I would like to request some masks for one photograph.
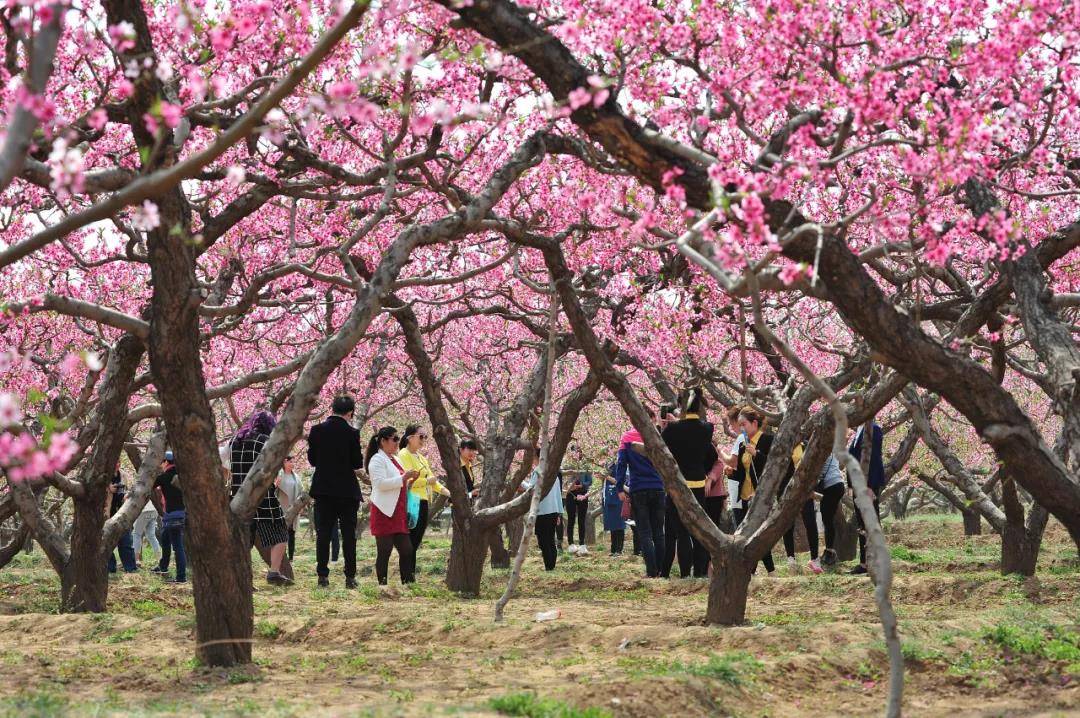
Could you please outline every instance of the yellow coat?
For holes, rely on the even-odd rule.
[[[434,491],[447,496],[451,495],[449,490],[435,478],[428,461],[422,454],[411,452],[407,449],[400,449],[397,455],[398,461],[406,472],[414,470],[420,474],[409,490],[423,500],[432,501]]]

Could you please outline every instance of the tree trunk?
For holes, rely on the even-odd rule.
[[[837,508],[835,548],[839,562],[853,560],[858,556],[858,526],[854,512],[847,510],[846,502]]]
[[[516,554],[522,539],[524,524],[524,519],[520,517],[510,521],[505,524],[508,536],[508,548],[511,557]]]
[[[474,523],[455,522],[451,540],[451,549],[447,567],[446,584],[450,590],[469,596],[479,596],[480,589],[490,536]]]
[[[498,526],[489,533],[489,550],[491,559],[490,563],[492,569],[509,569],[511,564],[511,555],[504,544],[502,527]]]
[[[961,512],[963,517],[964,531],[964,536],[973,536],[982,534],[982,528],[981,515],[976,511],[972,509],[968,509]]]
[[[1032,577],[1035,573],[1042,539],[1049,514],[1045,509],[1035,503],[1030,509],[1027,525],[1012,521],[1007,521],[1002,532],[1001,557],[1001,575],[1018,574]]]
[[[1025,519],[1025,511],[1020,499],[1014,479],[1011,475],[1006,475],[1001,483],[1005,521],[1002,532],[1002,550],[1001,571],[1003,575],[1015,573],[1026,576],[1034,575],[1042,539],[1049,513],[1037,503],[1032,504]]]
[[[710,624],[735,625],[744,624],[749,585],[751,577],[751,569],[741,557],[729,555],[714,556],[711,565],[706,620]]]
[[[585,546],[595,546],[597,539],[597,535],[596,516],[590,511],[588,511],[585,520]]]
[[[200,293],[188,226],[189,211],[182,193],[172,191],[158,198],[162,226],[151,232],[148,250],[153,287],[149,356],[155,384],[159,392],[168,438],[173,448],[187,512],[184,540],[191,568],[196,618],[196,658],[210,666],[227,666],[250,662],[253,631],[252,572],[249,545],[243,529],[229,508],[228,494],[221,480],[221,465],[216,446],[215,427],[203,376],[197,297]]]
[[[105,521],[104,513],[108,483],[94,482],[86,485],[86,495],[74,500],[73,530],[70,546],[70,557],[61,574],[61,593],[60,610],[65,613],[102,612],[106,610],[108,587],[107,557],[102,555],[102,531]]]
[[[896,492],[892,497],[890,502],[892,515],[897,520],[903,520],[906,518],[907,510],[907,503],[904,496],[905,491],[901,490]]]
[[[794,546],[796,553],[804,553],[809,551],[809,541],[804,523],[801,514],[796,518],[794,525]],[[823,539],[819,538],[819,544]],[[816,522],[816,513],[815,520]]]

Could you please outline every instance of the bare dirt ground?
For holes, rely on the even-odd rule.
[[[297,553],[298,585],[282,590],[256,580],[256,664],[247,669],[215,670],[196,666],[193,657],[193,607],[190,587],[165,584],[144,572],[113,580],[108,615],[57,615],[57,581],[39,554],[22,555],[0,575],[0,716],[113,715],[345,716],[512,715],[570,718],[677,716],[860,716],[880,714],[885,701],[887,664],[868,579],[838,574],[755,579],[750,594],[748,626],[729,628],[703,626],[706,586],[700,581],[644,581],[636,557],[611,558],[598,545],[588,557],[563,556],[555,574],[544,574],[532,550],[519,597],[510,604],[506,624],[492,624],[492,604],[505,582],[505,571],[489,571],[481,599],[466,600],[449,593],[441,583],[449,540],[437,533],[422,547],[419,583],[381,595],[371,574],[374,548],[369,537],[361,543],[361,590],[346,591],[336,563],[330,590],[314,588],[313,545],[303,539]],[[907,666],[906,713],[911,716],[1080,716],[1080,560],[1062,528],[1052,523],[1035,579],[1002,578],[997,571],[998,536],[964,538],[958,521],[933,516],[890,524],[888,530],[897,575],[892,596],[900,618]],[[555,622],[536,623],[535,614],[556,607],[563,613]]]

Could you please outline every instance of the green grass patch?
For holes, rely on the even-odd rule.
[[[1000,683],[1000,676],[997,671],[1001,662],[994,658],[977,656],[969,651],[964,651],[951,659],[946,670],[946,675],[952,677],[969,686],[980,688],[987,688]]]
[[[1002,623],[984,631],[983,638],[1014,654],[1032,656],[1058,662],[1066,662],[1072,664],[1080,664],[1080,634],[1075,629],[1056,625],[1022,624]]]
[[[895,545],[890,548],[890,554],[892,558],[912,563],[921,563],[925,561],[925,557],[921,554],[901,545]]]
[[[502,715],[517,716],[528,718],[610,718],[612,714],[605,710],[598,708],[578,708],[558,700],[540,697],[533,693],[524,692],[493,698],[488,702],[491,708]]]
[[[256,636],[263,639],[272,640],[277,638],[282,635],[283,629],[274,622],[266,620],[261,620],[256,623],[254,628]]]
[[[620,664],[632,673],[679,677],[691,676],[716,680],[735,686],[740,686],[753,681],[755,675],[762,667],[762,663],[748,653],[741,651],[710,655],[706,661],[689,663],[680,661],[621,659]]]
[[[255,671],[243,670],[236,670],[228,672],[227,681],[230,685],[235,685],[258,682],[262,680],[261,675]]]
[[[7,718],[50,718],[68,713],[68,701],[64,696],[48,691],[36,690],[24,693],[20,693],[13,697],[0,699],[0,717]]]
[[[931,648],[915,641],[903,641],[901,645],[901,651],[905,661],[925,663],[932,662],[944,659],[945,656],[943,652],[937,649]]]
[[[112,614],[102,613],[97,614],[90,614],[91,627],[87,631],[83,638],[88,641],[96,641],[104,639],[114,631],[115,618]]]
[[[165,615],[168,611],[167,607],[159,601],[152,599],[137,600],[132,602],[130,607],[132,612],[136,615],[145,618],[151,618]]]
[[[138,629],[135,627],[130,627],[108,636],[105,640],[106,643],[113,644],[130,641],[134,639],[138,634]]]

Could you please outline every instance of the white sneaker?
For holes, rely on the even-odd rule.
[[[575,555],[578,553],[579,549],[578,545],[570,544],[567,549],[569,554]]]
[[[796,558],[792,556],[787,557],[788,572],[794,575],[798,575],[802,573],[801,567],[798,563]]]
[[[578,555],[587,555],[590,553],[585,545],[580,545],[578,548]]]

